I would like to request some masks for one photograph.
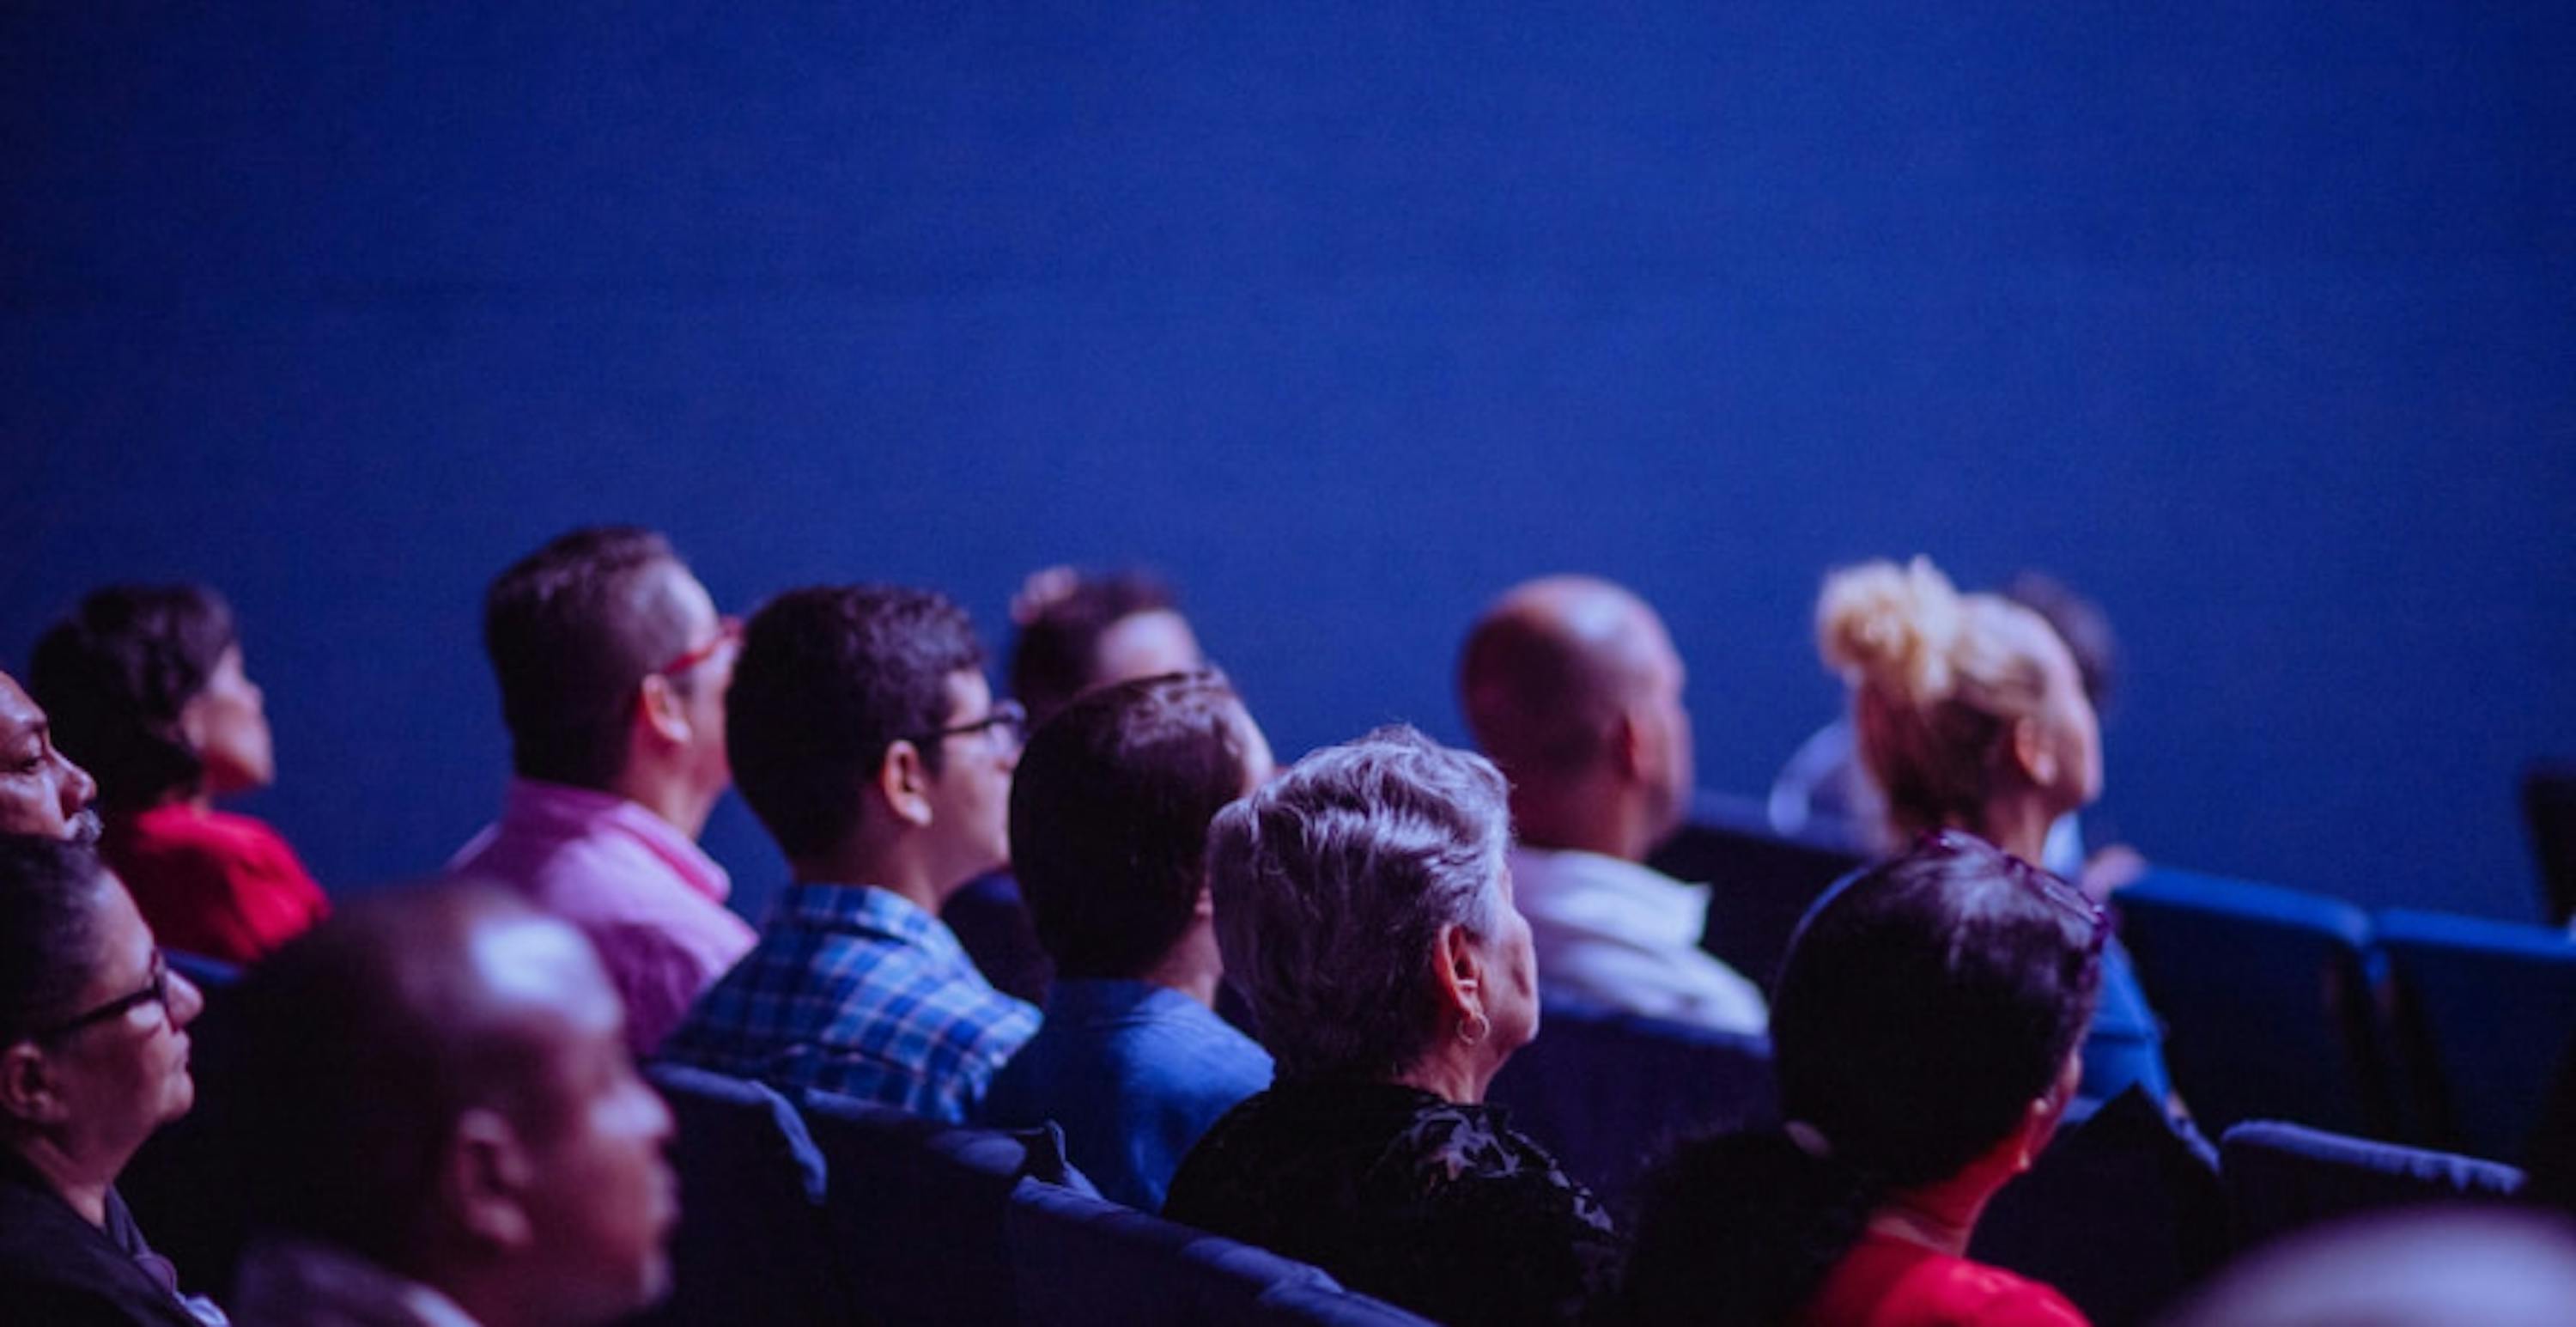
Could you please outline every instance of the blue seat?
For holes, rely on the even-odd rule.
[[[2523,1173],[2513,1167],[2463,1156],[2355,1138],[2292,1124],[2257,1121],[2232,1127],[2221,1139],[2221,1177],[2227,1196],[2231,1239],[2240,1250],[2335,1217],[2372,1209],[2458,1201],[2502,1201],[2514,1197],[2523,1185]]]
[[[1424,1319],[1346,1289],[1318,1268],[1054,1185],[1030,1182],[1019,1185],[1009,1201],[1006,1228],[1019,1302],[1019,1320],[1028,1327],[1193,1327],[1197,1324],[1273,1324],[1290,1327],[1312,1324],[1346,1324],[1350,1327],[1421,1327]]]
[[[1025,1184],[1068,1183],[1088,1187],[1065,1162],[1061,1134],[1053,1128],[1008,1132],[950,1125],[870,1102],[809,1090],[798,1100],[831,1178],[827,1202],[834,1257],[858,1304],[861,1319],[877,1327],[985,1324],[1004,1327],[1019,1321],[1005,1227],[1013,1194]]]
[[[2563,928],[2576,916],[2576,764],[2539,764],[2526,772],[2522,785],[2522,804],[2526,826],[2539,867],[2544,922]]]
[[[2376,958],[2368,916],[2341,901],[2271,886],[2157,868],[2115,896],[2125,941],[2147,995],[2168,1026],[2164,1054],[2177,1088],[2205,1129],[2216,1131],[2247,1118],[2293,1118],[2349,1133],[2395,1138],[2399,1124],[2380,1024]]]
[[[164,949],[162,953],[170,970],[180,973],[210,996],[232,985],[241,978],[241,970],[237,965],[218,959],[174,949]]]
[[[2425,1142],[2490,1158],[2520,1158],[2540,1115],[2561,1051],[2576,1037],[2576,941],[2560,931],[2421,911],[2395,910],[2379,915],[2378,935],[2396,985],[2404,1057]]]
[[[834,1264],[825,1213],[827,1185],[824,1159],[792,1104],[767,1086],[681,1065],[657,1064],[645,1071],[671,1108],[677,1129],[671,1155],[681,1183],[682,1219],[672,1241],[674,1292],[669,1300],[636,1321],[655,1324],[725,1324],[743,1322],[846,1325],[855,1321],[851,1300]]]
[[[1687,822],[1649,858],[1652,867],[1678,879],[1709,884],[1712,892],[1701,946],[1767,990],[1773,986],[1790,938],[1809,906],[1837,879],[1863,866],[1866,858],[1848,844],[1826,835],[1788,836],[1771,830],[1764,808],[1750,800],[1703,792],[1694,798]]]
[[[1768,1122],[1777,1111],[1768,1040],[1550,1000],[1542,1011],[1539,1036],[1511,1058],[1489,1087],[1488,1100],[1508,1108],[1512,1124],[1551,1150],[1568,1174],[1588,1185],[1605,1203],[1623,1212],[1644,1171],[1670,1145],[1692,1135]]]
[[[2051,1285],[2077,1304],[2096,1327],[2146,1322],[2216,1268],[2226,1255],[2226,1209],[2215,1148],[2188,1125],[2170,1121],[2156,1095],[2135,1087],[2079,1117],[2073,1112],[2033,1168],[1997,1193],[1976,1228],[1971,1256]]]

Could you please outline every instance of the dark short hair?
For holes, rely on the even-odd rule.
[[[1639,1322],[1770,1322],[1794,1312],[1859,1236],[1869,1214],[1887,1194],[1953,1176],[2013,1133],[2032,1101],[2049,1092],[2089,1025],[2101,979],[2102,914],[2071,887],[1962,831],[1941,831],[1829,892],[1802,922],[1784,961],[1769,1019],[1782,1118],[1814,1131],[1801,1141],[1780,1127],[1719,1136],[1682,1150],[1651,1185],[1627,1288]]]
[[[483,639],[500,692],[504,722],[511,734],[514,770],[525,777],[587,788],[604,787],[622,771],[627,757],[632,695],[652,669],[688,649],[687,626],[656,591],[651,573],[665,567],[687,570],[667,540],[654,531],[625,525],[570,530],[512,565],[491,583],[484,602]]]
[[[1170,586],[1149,573],[1133,569],[1078,577],[1064,593],[1029,607],[1025,620],[1019,622],[1011,652],[1010,681],[1012,695],[1024,706],[1033,724],[1040,724],[1100,680],[1099,641],[1117,623],[1142,613],[1177,610],[1177,598]]]
[[[204,761],[181,731],[182,710],[203,690],[226,651],[239,643],[233,613],[219,592],[200,584],[109,586],[86,596],[74,612],[47,630],[34,648],[27,691],[48,714],[56,744],[97,778],[100,802],[118,811],[148,807],[173,795],[192,793],[203,783]]]
[[[1190,927],[1206,880],[1204,857],[1210,819],[1243,793],[1249,750],[1241,701],[1220,673],[1201,671],[1131,681],[1085,693],[1038,729],[1019,759],[1010,800],[1010,834],[1017,877],[1042,942],[1066,977],[1134,978],[1154,967]]]
[[[111,876],[94,849],[38,836],[0,835],[0,1046],[79,1012],[74,1007],[101,957],[98,951],[99,898]]]
[[[948,677],[981,668],[984,657],[966,613],[935,591],[864,585],[797,589],[772,600],[748,621],[727,700],[727,749],[736,788],[789,858],[824,852],[848,840],[859,826],[861,788],[877,774],[893,741],[931,733],[949,722]],[[922,760],[934,773],[941,764],[940,744],[923,743]]]

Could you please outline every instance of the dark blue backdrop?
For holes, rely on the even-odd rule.
[[[487,816],[503,748],[473,630],[481,584],[511,557],[567,523],[613,517],[667,526],[731,606],[814,579],[894,578],[948,588],[993,626],[1018,575],[1043,561],[1156,562],[1183,580],[1204,633],[1288,752],[1398,717],[1456,736],[1449,667],[1464,621],[1518,576],[1575,567],[1626,579],[1664,606],[1691,667],[1705,783],[1752,792],[1838,701],[1807,640],[1810,596],[1830,563],[1924,550],[1974,584],[2041,564],[2098,593],[2126,631],[2134,686],[2110,726],[2111,816],[2148,852],[2200,868],[2513,917],[2535,910],[2511,790],[2525,759],[2576,746],[2576,120],[2576,13],[2563,6],[2265,0],[2180,14],[2131,4],[1853,6],[1764,2],[1611,6],[17,5],[0,18],[0,421],[9,445],[1,648],[15,664],[46,618],[107,577],[198,575],[234,594],[277,722],[285,782],[256,800],[336,886],[428,868]],[[756,895],[776,870],[747,815],[728,802],[710,842]]]

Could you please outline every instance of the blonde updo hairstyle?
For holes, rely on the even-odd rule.
[[[1997,595],[1959,593],[1946,576],[1920,555],[1904,566],[1883,559],[1838,571],[1827,578],[1817,608],[1820,655],[1850,684],[1859,753],[1886,796],[1891,827],[1905,836],[1947,824],[1982,832],[1985,806],[2013,765],[2014,723],[2043,714],[2048,679],[2040,653],[2052,629],[2036,613]]]

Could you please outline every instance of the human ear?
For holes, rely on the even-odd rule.
[[[1462,927],[1452,923],[1442,927],[1433,945],[1434,990],[1462,1019],[1483,1014],[1482,961],[1472,936]]]
[[[638,720],[662,742],[675,746],[684,745],[691,739],[692,729],[683,699],[667,678],[657,674],[646,677],[640,685],[637,702]]]
[[[911,741],[899,739],[889,745],[878,771],[876,786],[897,819],[918,828],[930,825],[935,817],[927,795],[929,776],[918,750]]]
[[[455,1224],[470,1237],[490,1247],[516,1251],[533,1240],[533,1224],[523,1198],[533,1178],[533,1168],[515,1129],[496,1111],[476,1107],[460,1116],[440,1155],[436,1188]]]
[[[42,1051],[33,1042],[21,1040],[0,1051],[0,1114],[33,1123],[46,1124],[60,1122],[67,1110],[53,1082],[54,1077]]]
[[[2058,777],[2059,763],[2056,745],[2043,723],[2035,717],[2025,717],[2013,721],[2010,734],[2011,750],[2014,761],[2031,784],[2042,788],[2053,787]]]

